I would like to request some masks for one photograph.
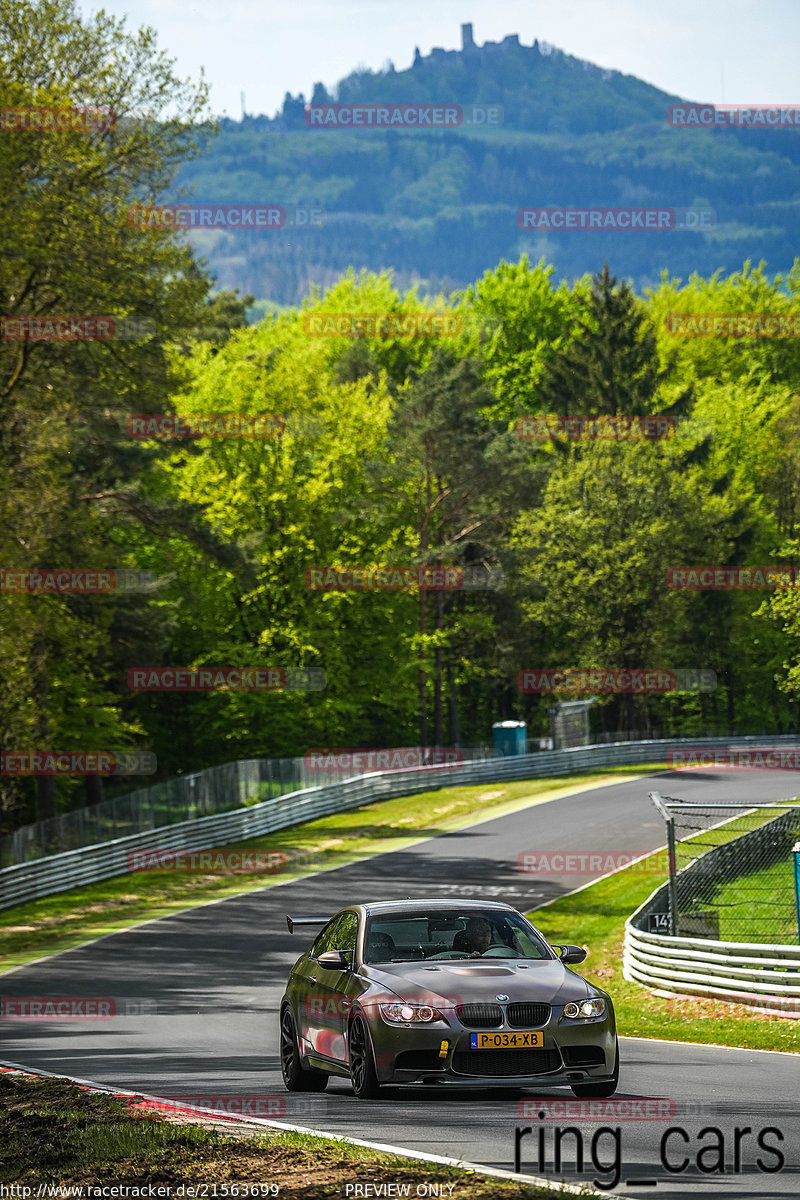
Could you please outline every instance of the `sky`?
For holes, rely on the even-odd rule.
[[[390,59],[399,71],[411,65],[416,45],[424,56],[434,47],[460,49],[462,23],[472,22],[475,41],[480,45],[516,32],[525,46],[539,38],[579,58],[635,76],[683,99],[730,104],[794,104],[800,101],[797,54],[800,43],[800,0],[539,0],[196,0],[78,0],[77,8],[87,16],[102,8],[113,17],[127,17],[128,28],[155,27],[160,48],[176,59],[177,75],[198,79],[201,66],[211,87],[209,109],[215,116],[241,117],[243,91],[247,113],[275,115],[288,91],[309,98],[316,80],[330,87],[358,66],[378,70]]]

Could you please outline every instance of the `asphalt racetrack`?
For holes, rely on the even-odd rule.
[[[646,795],[650,789],[689,800],[754,802],[789,797],[800,792],[797,772],[670,773],[585,791],[345,867],[187,911],[5,974],[0,984],[3,997],[70,996],[137,998],[149,1012],[105,1021],[3,1022],[0,1060],[162,1096],[192,1098],[196,1104],[228,1096],[248,1110],[296,1124],[513,1170],[516,1127],[534,1128],[521,1143],[522,1173],[603,1187],[626,1196],[753,1198],[800,1195],[800,1056],[623,1038],[620,1086],[615,1100],[657,1098],[674,1103],[674,1116],[645,1120],[559,1118],[555,1103],[575,1100],[566,1088],[542,1096],[550,1107],[540,1121],[536,1102],[515,1092],[391,1089],[377,1102],[357,1102],[345,1080],[332,1078],[324,1095],[288,1095],[279,1072],[277,1012],[288,970],[304,947],[301,937],[288,935],[284,914],[328,914],[351,902],[432,895],[500,899],[525,912],[588,881],[590,876],[533,877],[517,871],[519,852],[609,851],[642,854],[664,845],[664,826]],[[724,1144],[725,1174],[696,1169],[697,1154],[718,1135],[697,1136],[708,1125],[719,1128]],[[554,1130],[573,1126],[582,1134],[584,1162],[579,1168],[577,1135],[563,1137],[561,1171],[553,1170]],[[681,1127],[666,1151],[675,1173],[663,1167],[659,1143],[668,1126]],[[777,1161],[772,1146],[786,1159],[780,1172],[770,1173]],[[714,1168],[716,1156],[706,1154],[699,1165]],[[735,1142],[739,1142],[740,1171],[734,1171]]]

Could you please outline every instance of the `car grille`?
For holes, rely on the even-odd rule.
[[[533,1050],[493,1051],[471,1051],[455,1052],[452,1061],[452,1072],[465,1075],[492,1077],[536,1075],[557,1070],[561,1065],[559,1054],[556,1050],[534,1049]]]
[[[404,1070],[433,1071],[445,1069],[445,1061],[439,1057],[439,1053],[436,1049],[428,1050],[423,1049],[402,1051],[396,1055],[394,1065],[395,1069]]]
[[[501,1026],[503,1022],[503,1010],[499,1005],[491,1004],[471,1004],[458,1006],[455,1011],[459,1020],[463,1025],[473,1028],[492,1028]]]
[[[551,1010],[549,1005],[541,1003],[514,1003],[507,1006],[507,1020],[509,1025],[519,1027],[546,1025],[550,1017]]]
[[[597,1046],[574,1046],[572,1047],[562,1047],[562,1054],[566,1066],[605,1065],[605,1055],[603,1049]]]

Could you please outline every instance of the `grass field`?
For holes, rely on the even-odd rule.
[[[796,945],[798,941],[798,928],[794,889],[793,861],[789,858],[763,869],[729,881],[717,888],[709,901],[709,907],[718,908],[720,916],[720,939],[732,941],[791,942]]]
[[[715,888],[702,888],[693,907],[681,906],[681,913],[712,910],[718,914],[719,922],[718,935],[720,940],[797,944],[797,922],[791,857],[787,855],[782,861],[758,870],[736,874]],[[786,806],[765,806],[757,811],[738,813],[722,823],[684,838],[678,837],[676,848],[677,868],[681,870],[716,846],[751,833],[760,827],[786,814]],[[728,870],[736,872],[735,862]]]
[[[32,1196],[42,1184],[67,1186],[170,1187],[193,1185],[195,1196],[278,1196],[283,1200],[344,1198],[347,1186],[389,1182],[409,1188],[408,1195],[451,1195],[458,1200],[522,1200],[526,1197],[554,1197],[555,1191],[487,1177],[453,1167],[409,1159],[321,1137],[264,1128],[255,1133],[210,1119],[175,1115],[165,1119],[109,1095],[94,1093],[61,1080],[0,1073],[0,1183],[32,1188]]]

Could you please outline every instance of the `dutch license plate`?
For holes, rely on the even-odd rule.
[[[543,1032],[525,1031],[517,1031],[513,1032],[485,1033],[470,1033],[470,1049],[476,1050],[495,1049],[522,1049],[543,1047],[544,1041]]]

